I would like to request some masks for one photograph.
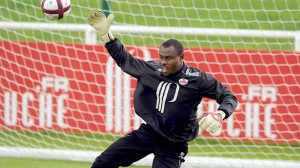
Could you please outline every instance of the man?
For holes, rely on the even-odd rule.
[[[91,26],[95,28],[100,35],[108,52],[122,70],[138,80],[134,96],[134,106],[136,114],[140,116],[146,123],[141,125],[138,129],[121,138],[109,146],[93,163],[92,168],[116,168],[120,166],[126,167],[152,153],[154,153],[153,168],[179,168],[185,157],[188,151],[188,146],[187,142],[196,138],[199,130],[199,124],[202,129],[214,133],[220,128],[222,120],[228,118],[233,112],[237,105],[237,100],[233,93],[214,78],[199,70],[185,64],[183,48],[182,44],[178,41],[174,39],[167,40],[160,46],[159,53],[159,62],[151,61],[148,62],[134,58],[131,54],[126,51],[124,47],[118,39],[114,38],[109,29],[114,19],[114,15],[110,15],[106,18],[103,12],[96,11],[92,11],[86,20]],[[207,97],[215,100],[220,105],[216,113],[204,114],[198,122],[196,111],[198,105],[203,97]]]

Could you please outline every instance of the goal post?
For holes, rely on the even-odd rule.
[[[297,167],[300,163],[300,84],[300,32],[300,16],[298,12],[300,5],[299,1],[289,1],[271,0],[267,1],[251,0],[224,1],[210,0],[165,1],[155,0],[148,1],[132,0],[109,0],[111,13],[115,14],[115,21],[111,28],[112,33],[123,42],[129,52],[135,57],[146,60],[158,59],[158,50],[161,43],[169,38],[178,38],[184,45],[186,63],[214,76],[232,90],[237,95],[239,105],[233,116],[226,120],[220,130],[212,135],[202,131],[195,140],[189,143],[189,152],[183,167],[281,167]],[[0,67],[0,157],[29,157],[43,159],[57,159],[90,162],[113,142],[125,134],[137,128],[143,122],[134,112],[132,97],[136,82],[133,78],[123,73],[109,56],[96,33],[84,20],[90,11],[101,8],[104,3],[100,1],[89,1],[71,0],[72,8],[70,14],[58,21],[49,21],[43,16],[38,2],[27,0],[21,1],[5,0],[0,6]],[[217,104],[209,99],[204,99],[197,111],[200,116],[204,112],[217,110]],[[133,164],[144,166],[151,166],[153,154]]]

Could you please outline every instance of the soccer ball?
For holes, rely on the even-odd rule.
[[[53,20],[57,20],[62,19],[65,15],[69,13],[71,9],[71,4],[70,0],[42,0],[41,2],[41,6],[43,14],[49,19]]]

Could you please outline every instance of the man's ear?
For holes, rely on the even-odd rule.
[[[184,59],[184,54],[183,54],[180,56],[180,60],[183,61]]]

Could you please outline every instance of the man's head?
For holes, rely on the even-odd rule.
[[[167,76],[172,74],[176,72],[182,67],[183,63],[184,54],[183,51],[183,46],[178,40],[172,39],[170,39],[166,41],[160,46],[159,53],[159,59],[162,70],[163,75]]]

